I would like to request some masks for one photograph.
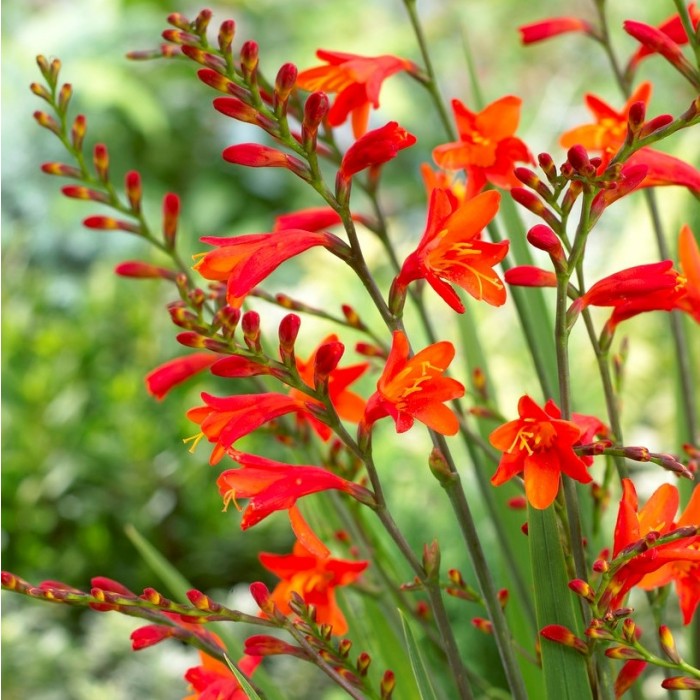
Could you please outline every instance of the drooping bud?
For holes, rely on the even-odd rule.
[[[92,229],[107,230],[121,230],[131,232],[137,234],[141,233],[140,225],[126,221],[107,216],[97,216],[86,217],[82,222],[85,227]]]
[[[546,222],[551,228],[555,229],[560,227],[560,223],[554,213],[549,210],[537,195],[527,189],[518,187],[515,187],[510,190],[511,197],[518,203]]]
[[[305,659],[309,659],[309,654],[299,647],[291,645],[276,637],[269,635],[254,635],[245,639],[244,646],[244,654],[253,656],[290,655]]]
[[[632,648],[623,646],[612,646],[605,650],[605,655],[609,658],[620,660],[645,660],[644,655],[638,651]]]
[[[90,200],[105,203],[111,202],[108,194],[97,191],[87,187],[78,185],[68,185],[61,188],[62,194],[68,197],[83,200]]]
[[[189,30],[191,26],[191,22],[183,15],[180,13],[175,12],[168,15],[166,21],[173,26],[179,29],[184,30]]]
[[[154,645],[176,634],[176,628],[166,625],[152,624],[138,628],[131,633],[130,638],[132,642],[132,649],[136,651],[144,649]]]
[[[576,579],[569,581],[568,586],[572,591],[589,602],[594,602],[595,596],[593,589],[587,582],[581,579]]]
[[[219,56],[206,51],[200,48],[187,44],[183,44],[180,52],[192,60],[219,72],[225,72],[227,67],[225,60]]]
[[[164,196],[163,203],[163,239],[167,250],[173,250],[175,243],[175,239],[177,231],[178,220],[180,209],[180,199],[175,193],[168,193]]]
[[[41,170],[46,174],[67,177],[71,178],[82,179],[82,173],[79,168],[62,163],[52,162],[41,164]]]
[[[59,123],[51,116],[47,113],[42,111],[34,111],[33,116],[39,125],[51,131],[56,135],[60,135],[61,131]]]
[[[99,179],[105,183],[109,181],[109,157],[107,147],[103,144],[99,143],[94,146],[93,159],[94,167]]]
[[[546,639],[551,641],[571,648],[584,655],[588,655],[588,647],[585,641],[579,638],[570,630],[566,627],[561,625],[554,624],[543,627],[540,631],[540,635]]]
[[[524,265],[511,268],[504,273],[504,279],[509,285],[532,287],[557,287],[557,279],[554,273],[534,266]]]
[[[136,171],[128,171],[125,176],[125,189],[132,211],[136,214],[140,213],[141,209],[142,193],[141,179],[140,174]]]
[[[270,147],[254,143],[246,143],[230,146],[223,151],[223,157],[227,162],[250,167],[282,167],[290,170],[305,180],[310,179],[310,172],[307,166],[299,159]]]
[[[189,32],[176,29],[165,29],[161,35],[164,40],[179,45],[186,45],[197,46],[200,40],[199,37]]]
[[[30,89],[33,94],[41,98],[50,103],[52,102],[51,94],[47,88],[43,85],[39,83],[34,82],[30,84]]]
[[[528,242],[535,247],[548,253],[553,261],[562,263],[565,259],[565,254],[563,248],[559,239],[551,228],[543,224],[537,224],[528,231],[527,238]]]

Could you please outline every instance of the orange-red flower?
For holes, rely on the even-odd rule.
[[[533,508],[546,509],[554,500],[558,491],[561,472],[583,484],[592,481],[584,461],[574,453],[573,446],[579,442],[584,431],[573,422],[559,419],[559,409],[554,405],[554,415],[538,406],[528,395],[520,398],[518,406],[519,418],[503,425],[492,432],[489,438],[491,444],[503,453],[497,470],[490,481],[495,486],[499,486],[518,474],[523,473],[526,497]]]
[[[236,309],[241,306],[246,295],[278,267],[284,261],[315,246],[323,246],[331,250],[344,248],[345,244],[335,236],[325,231],[313,232],[295,229],[277,233],[254,234],[229,237],[204,237],[199,239],[204,243],[216,246],[215,250],[202,254],[194,267],[205,279],[223,281],[227,281],[227,303]]]
[[[696,535],[656,547],[645,548],[620,567],[613,575],[600,600],[602,607],[613,610],[619,608],[630,589],[644,581],[644,588],[652,588],[676,580],[679,591],[683,591],[682,606],[684,614],[691,615],[697,605],[700,588],[693,584],[692,575],[700,570],[700,546]],[[651,536],[655,538],[668,534],[683,525],[700,525],[700,493],[697,486],[688,507],[678,523],[673,523],[679,504],[678,490],[674,485],[664,484],[655,491],[640,510],[634,483],[628,479],[622,479],[623,493],[620,503],[614,535],[613,559],[626,549]],[[656,577],[647,575],[657,571],[664,567],[664,572]],[[686,580],[688,574],[692,577]]]
[[[201,665],[186,670],[185,677],[194,693],[187,696],[184,700],[246,700],[249,696],[240,686],[238,681],[226,664],[200,651]],[[246,655],[238,662],[238,667],[246,676],[250,677],[261,661],[263,657]]]
[[[637,585],[642,589],[649,590],[673,583],[674,581],[683,617],[684,624],[689,624],[700,601],[700,541],[696,540],[687,546],[688,553],[696,553],[699,558],[690,560],[675,560],[663,565],[655,571],[646,575]],[[696,487],[686,508],[675,524],[676,528],[693,525],[700,528],[700,487]]]
[[[586,21],[576,17],[567,16],[550,18],[525,25],[517,28],[521,35],[521,40],[524,45],[538,42],[564,33],[573,32],[582,32],[590,35],[594,34],[592,26]]]
[[[506,256],[509,242],[492,243],[480,240],[481,230],[491,221],[498,211],[500,196],[496,191],[484,192],[460,204],[450,190],[435,188],[431,194],[426,229],[415,251],[407,257],[394,284],[395,291],[403,290],[414,280],[425,279],[433,288],[455,311],[462,313],[466,309],[448,282],[458,285],[475,298],[499,307],[506,301],[505,285],[492,268]]]
[[[465,169],[467,176],[467,198],[482,190],[487,181],[501,188],[509,188],[521,184],[513,173],[516,162],[534,163],[532,155],[523,141],[514,136],[519,121],[521,100],[514,96],[505,96],[489,105],[479,113],[474,113],[458,100],[453,100],[452,105],[460,140],[445,144],[434,149],[433,158],[440,167],[447,169]]]
[[[377,109],[379,105],[379,93],[384,80],[400,71],[417,72],[417,67],[411,61],[390,55],[366,57],[348,53],[320,50],[316,54],[319,59],[326,61],[328,65],[311,68],[300,72],[295,83],[303,89],[337,94],[327,118],[329,126],[339,126],[351,115],[354,136],[356,140],[366,132],[370,107]]]
[[[571,415],[571,421],[581,429],[582,433],[576,444],[590,444],[596,437],[601,438],[607,437],[610,432],[609,428],[599,419],[595,416],[573,412]],[[545,404],[544,409],[547,414],[553,418],[561,419],[561,412],[559,408],[551,398]],[[589,455],[585,455],[580,457],[583,462],[589,467],[593,462],[593,457]]]
[[[288,614],[292,611],[289,604],[293,591],[300,595],[306,604],[315,606],[317,623],[331,625],[333,635],[344,635],[348,629],[346,620],[336,601],[335,589],[355,582],[368,566],[368,561],[355,561],[318,557],[307,550],[300,542],[296,542],[292,554],[284,555],[261,553],[259,559],[263,566],[281,579],[271,594],[271,599],[283,614]]]
[[[413,145],[416,141],[416,137],[400,126],[393,120],[382,127],[368,132],[361,137],[349,147],[342,159],[338,174],[341,180],[347,181],[355,174],[367,168],[375,168],[396,157],[399,151]]]
[[[679,258],[682,275],[682,292],[676,303],[676,307],[688,313],[700,324],[700,249],[691,229],[688,225],[683,225],[679,237]]]
[[[248,394],[225,397],[216,397],[206,393],[201,394],[206,405],[190,409],[186,414],[189,419],[200,425],[201,431],[196,437],[196,443],[204,436],[214,444],[209,464],[217,464],[227,451],[237,440],[277,417],[300,410],[298,401],[287,395],[276,393]]]
[[[563,134],[560,139],[561,146],[568,148],[579,145],[589,150],[601,151],[602,162],[598,172],[603,172],[613,157],[624,143],[627,134],[630,111],[635,104],[640,102],[647,106],[651,97],[652,85],[648,82],[644,82],[634,91],[621,110],[616,110],[601,99],[589,93],[585,97],[586,105],[596,119],[593,123],[581,125]],[[645,166],[647,171],[641,182],[642,187],[673,185],[685,186],[695,193],[700,192],[700,171],[681,160],[670,155],[648,148],[641,148],[630,156],[625,162],[626,167],[631,168]]]
[[[361,500],[371,499],[371,495],[364,487],[344,479],[324,468],[306,465],[295,466],[279,462],[255,455],[231,450],[229,454],[242,468],[223,471],[217,480],[217,485],[224,502],[225,509],[231,502],[238,508],[237,499],[250,499],[242,515],[241,526],[244,530],[258,523],[275,511],[292,509],[300,497],[327,490],[339,490]]]
[[[401,433],[411,428],[416,418],[435,431],[447,435],[453,435],[459,430],[459,424],[455,415],[443,402],[464,396],[464,386],[456,380],[442,376],[455,355],[454,345],[447,341],[438,342],[423,349],[413,357],[409,358],[410,349],[405,333],[396,330],[393,334],[392,345],[385,367],[377,384],[377,390],[368,400],[360,430],[366,430],[377,420],[388,415],[394,419],[397,432]]]

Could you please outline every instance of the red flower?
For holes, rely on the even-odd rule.
[[[535,266],[525,265],[512,267],[504,273],[504,278],[507,283],[514,286],[537,287],[557,287],[557,279],[555,273]]]
[[[196,437],[195,444],[204,436],[215,445],[210,458],[210,464],[216,464],[236,441],[266,423],[282,415],[299,410],[299,403],[294,399],[284,394],[272,393],[239,395],[221,398],[202,393],[205,405],[191,409],[186,414],[189,419],[200,425],[201,431]]]
[[[442,341],[429,346],[410,358],[408,341],[403,331],[394,331],[392,345],[385,367],[377,384],[377,390],[368,401],[360,429],[366,429],[379,419],[389,415],[394,419],[397,432],[401,433],[411,428],[416,418],[435,431],[447,435],[455,434],[459,428],[458,420],[452,411],[445,406],[443,402],[464,396],[464,387],[458,381],[442,376],[455,354],[454,346],[450,342]]]
[[[204,237],[199,240],[218,248],[202,255],[194,267],[205,279],[223,281],[227,281],[227,303],[234,308],[240,307],[246,295],[278,267],[284,261],[315,246],[323,246],[332,250],[346,247],[337,237],[325,231],[311,232],[292,228],[281,233],[254,234],[230,237]]]
[[[367,168],[375,168],[394,158],[400,150],[412,146],[417,138],[399,126],[397,122],[392,121],[380,128],[368,132],[357,140],[347,151],[342,159],[338,175],[343,180],[347,181],[355,174]]]
[[[368,561],[353,561],[330,558],[320,558],[309,551],[298,541],[294,546],[293,553],[288,555],[261,553],[259,559],[263,566],[281,579],[271,594],[271,599],[283,614],[289,614],[291,610],[289,603],[293,592],[301,596],[306,604],[315,606],[317,623],[331,625],[333,635],[344,635],[348,629],[346,620],[336,601],[335,592],[336,587],[348,585],[356,581],[368,565]]]
[[[599,174],[604,171],[612,158],[624,143],[627,134],[630,111],[636,103],[641,102],[646,109],[650,99],[652,88],[651,83],[645,81],[634,92],[619,112],[594,95],[588,93],[585,97],[586,105],[593,115],[596,122],[577,127],[563,134],[560,139],[561,146],[568,148],[579,145],[588,150],[600,151],[602,158]],[[688,187],[694,193],[700,192],[700,172],[680,159],[648,148],[641,148],[630,156],[624,164],[628,169],[646,167],[643,180],[640,176],[640,187],[670,185],[678,185]],[[613,190],[606,197],[620,198]],[[606,194],[601,192],[599,196]]]
[[[590,444],[595,437],[604,438],[608,436],[610,432],[608,427],[596,417],[591,415],[575,413],[571,413],[571,421],[581,429],[582,433],[576,445]],[[544,407],[545,412],[550,416],[557,419],[561,418],[561,411],[551,398],[546,403]],[[593,457],[589,455],[579,457],[589,467],[593,462]]]
[[[475,298],[499,307],[505,302],[506,296],[504,284],[492,268],[506,256],[509,242],[494,243],[486,242],[479,239],[481,231],[494,217],[498,210],[500,195],[494,191],[484,192],[460,204],[449,190],[437,188],[431,193],[426,229],[415,251],[407,257],[395,282],[395,289],[405,289],[410,282],[424,278],[433,288],[455,311],[462,313],[465,309],[459,297],[447,282],[451,282],[463,288]]]
[[[555,17],[524,25],[518,28],[521,35],[522,43],[526,45],[544,40],[564,33],[573,32],[582,32],[590,35],[594,34],[592,26],[588,22],[576,17]]]
[[[499,187],[508,188],[521,184],[513,173],[516,161],[534,163],[533,157],[522,140],[514,136],[519,120],[521,100],[514,96],[506,96],[492,103],[479,113],[470,112],[459,100],[453,100],[452,105],[459,134],[459,141],[438,146],[433,152],[433,158],[440,167],[447,169],[465,169],[467,176],[467,198],[482,190],[487,181]]]
[[[148,374],[145,380],[149,393],[158,399],[163,399],[170,389],[210,366],[220,358],[214,353],[195,353],[186,356],[175,358],[157,367]]]
[[[644,587],[648,589],[668,583],[675,578],[679,590],[683,590],[682,607],[685,615],[691,615],[697,605],[700,588],[694,584],[694,574],[700,571],[700,548],[698,536],[680,539],[664,545],[647,549],[633,557],[616,571],[600,599],[605,608],[612,610],[619,608],[630,589],[644,580]],[[668,534],[680,526],[689,524],[700,525],[700,491],[696,488],[690,503],[677,525],[673,520],[678,508],[679,500],[678,489],[670,484],[664,484],[655,491],[643,507],[639,509],[636,491],[632,480],[622,479],[623,493],[620,503],[615,529],[613,554],[614,558],[623,553],[626,548],[639,542],[654,532],[656,536]],[[646,577],[669,564],[661,575]],[[689,580],[685,580],[689,573]]]
[[[194,693],[188,696],[183,700],[246,700],[249,696],[240,686],[238,681],[227,665],[200,651],[201,665],[189,669],[185,674],[185,678],[189,683]],[[261,661],[263,657],[253,656],[244,656],[237,665],[246,676],[250,677]]]
[[[417,67],[411,61],[390,55],[367,57],[347,53],[319,50],[316,54],[319,59],[326,61],[328,65],[308,69],[300,72],[296,81],[298,86],[309,91],[323,91],[329,93],[338,93],[327,118],[329,126],[340,126],[351,114],[354,137],[358,139],[366,132],[370,107],[378,108],[381,85],[385,79],[403,70],[410,72],[417,72]]]
[[[231,450],[229,454],[242,468],[223,471],[217,480],[217,485],[224,500],[225,510],[231,502],[238,508],[237,499],[241,498],[250,500],[242,515],[241,528],[244,530],[256,524],[275,511],[292,509],[299,498],[317,492],[331,490],[343,491],[357,499],[366,502],[371,498],[371,493],[357,484],[346,480],[324,468],[306,465],[296,466],[282,463],[252,454],[247,454]]]
[[[683,225],[679,237],[679,258],[682,275],[682,292],[676,303],[676,307],[688,313],[700,324],[700,251],[697,241],[688,225]]]
[[[678,14],[676,13],[668,18],[656,28],[678,45],[688,44],[688,37]],[[631,58],[628,65],[628,71],[635,68],[644,57],[651,55],[656,52],[651,48],[642,44]],[[688,10],[692,25],[696,30],[700,22],[700,11],[693,2],[688,5]]]
[[[574,422],[559,419],[559,408],[549,403],[550,412],[539,407],[529,396],[525,395],[520,400],[518,406],[519,418],[503,425],[492,432],[489,438],[491,444],[503,453],[498,468],[490,482],[495,486],[499,486],[523,471],[526,496],[530,504],[537,509],[547,508],[557,496],[561,472],[582,483],[590,482],[591,478],[587,471],[585,462],[575,454],[572,447],[580,441],[583,431]]]

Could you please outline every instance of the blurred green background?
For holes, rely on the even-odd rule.
[[[162,403],[147,396],[142,378],[150,369],[180,352],[164,306],[173,294],[158,283],[123,280],[112,274],[115,263],[128,259],[159,260],[140,242],[125,235],[84,230],[79,222],[97,208],[59,196],[60,179],[41,175],[39,163],[65,159],[59,142],[30,118],[43,103],[29,92],[27,84],[40,78],[33,59],[37,52],[63,60],[62,78],[75,86],[74,110],[88,115],[88,149],[99,140],[109,146],[115,183],[131,168],[141,170],[152,222],[157,225],[160,198],[168,190],[182,196],[181,236],[187,237],[186,252],[199,251],[198,237],[270,230],[274,214],[318,204],[287,172],[245,171],[222,162],[223,147],[248,138],[249,131],[211,109],[214,93],[197,80],[190,62],[131,63],[123,57],[128,50],[155,47],[171,10],[193,17],[201,7],[152,0],[37,0],[3,4],[3,357],[2,566],[33,582],[51,577],[84,588],[95,574],[115,578],[136,591],[158,583],[123,531],[132,524],[197,587],[239,601],[239,584],[266,577],[257,563],[257,551],[283,551],[292,543],[284,519],[272,518],[241,537],[235,512],[224,515],[204,448],[190,456],[180,439],[195,432],[183,412],[199,402],[200,386],[179,387]],[[537,2],[419,2],[445,95],[471,100],[462,41],[471,40],[486,100],[511,92],[525,97],[521,134],[535,153],[548,149],[561,161],[555,142],[560,132],[588,119],[580,95],[590,89],[616,105],[622,103],[606,74],[602,51],[577,35],[523,50],[515,27],[551,14],[593,13],[579,2]],[[94,615],[30,602],[3,594],[2,690],[6,698],[44,700],[184,696],[183,670],[196,662],[193,654],[173,646],[132,655],[127,636],[136,624],[113,615]],[[236,46],[251,37],[260,43],[262,68],[270,78],[285,60],[311,67],[317,47],[374,55],[391,52],[420,61],[401,2],[240,0],[213,5],[215,23],[232,16],[238,23]],[[385,85],[376,125],[395,118],[419,137],[418,147],[402,154],[403,168],[388,168],[385,202],[400,238],[409,246],[422,231],[425,207],[417,166],[444,137],[426,96],[405,76],[397,76]],[[671,375],[665,320],[660,314],[631,321],[627,332],[635,336],[625,398],[631,442],[668,449],[678,443],[673,417],[674,387],[671,381],[650,388],[648,378]],[[512,310],[472,310],[496,351],[492,359],[502,405],[513,412],[518,395],[537,389],[520,339],[512,334]],[[591,252],[603,271],[655,259],[644,209],[622,203],[606,219]],[[434,505],[436,532],[441,522],[438,489],[431,491],[409,471],[385,474],[397,493],[397,515],[418,548],[425,524],[411,516]],[[318,304],[321,280],[333,281],[332,274],[303,263],[280,273],[288,291]],[[658,80],[651,113],[664,112],[691,99],[670,68],[656,65]],[[674,233],[688,219],[692,200],[683,190],[661,192],[663,224]],[[573,377],[583,405],[601,406],[592,360],[587,354]],[[672,11],[671,2],[643,8],[630,0],[615,5],[615,17],[657,22]],[[670,146],[697,164],[699,142],[680,134]],[[424,467],[425,443],[412,436],[400,454]],[[303,673],[297,687],[289,686],[289,697],[308,697]],[[329,329],[304,321],[317,334],[305,342],[311,348]],[[622,52],[633,50],[633,42],[619,32],[617,38]],[[343,301],[364,304],[358,291],[348,289]],[[435,319],[449,318],[436,302]],[[449,554],[456,545],[447,538],[442,547]],[[374,254],[386,280],[390,274]]]

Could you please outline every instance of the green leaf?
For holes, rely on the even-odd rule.
[[[246,677],[242,674],[230,660],[228,656],[225,655],[225,659],[228,666],[236,678],[242,690],[246,693],[246,697],[250,700],[262,700],[261,696],[256,691],[248,681]]]
[[[433,688],[426,670],[425,664],[414,636],[403,611],[398,609],[401,620],[411,665],[418,689],[422,700],[437,700],[435,692]]]
[[[563,625],[577,635],[580,626],[573,595],[568,587],[568,577],[555,515],[554,508],[550,506],[547,510],[528,509],[529,541],[533,572],[538,572],[533,578],[538,628],[551,624]],[[579,653],[562,645],[543,639],[541,645],[542,665],[544,676],[546,697],[552,700],[587,700],[593,697],[588,679],[586,659]]]

